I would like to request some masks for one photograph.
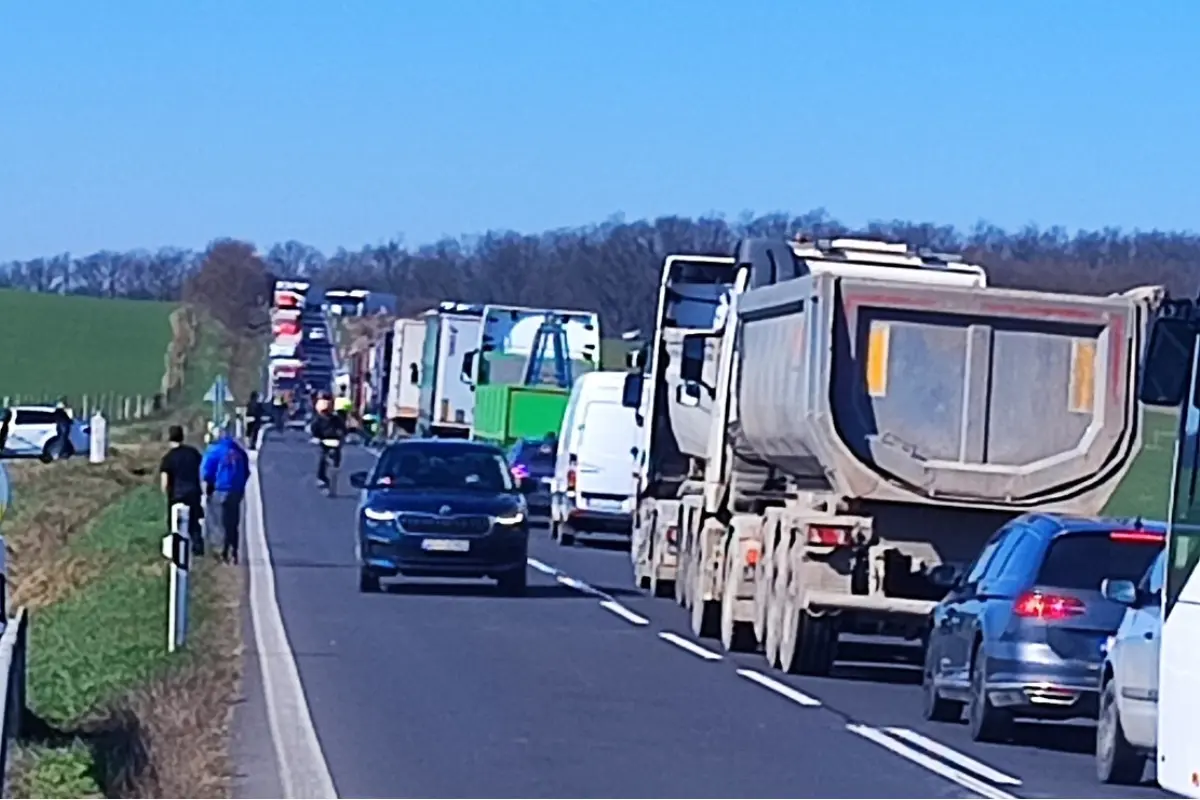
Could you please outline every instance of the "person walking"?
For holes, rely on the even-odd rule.
[[[250,476],[249,456],[236,440],[236,436],[231,421],[221,430],[206,451],[202,461],[201,470],[210,511],[219,522],[223,537],[221,559],[227,562],[238,563],[239,540],[242,506],[246,486]]]
[[[53,418],[56,431],[55,441],[56,445],[55,457],[61,459],[67,458],[75,453],[71,439],[71,432],[74,424],[73,415],[68,403],[67,399],[64,395],[59,400],[53,413]]]
[[[257,450],[259,436],[266,418],[266,412],[264,404],[260,401],[258,391],[251,391],[249,397],[246,408],[246,439],[250,450]]]
[[[191,540],[193,554],[202,555],[204,551],[202,489],[201,472],[202,456],[199,450],[185,443],[183,427],[173,424],[169,429],[168,436],[171,446],[160,462],[160,480],[162,490],[168,501],[168,527],[170,523],[171,510],[175,504],[185,504],[188,509],[188,534]]]

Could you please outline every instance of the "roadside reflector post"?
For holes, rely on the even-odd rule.
[[[162,553],[169,563],[167,650],[172,653],[186,644],[188,620],[188,573],[190,568],[191,546],[189,532],[189,507],[178,502],[171,507],[171,531],[162,539]]]
[[[107,421],[98,408],[89,419],[89,463],[96,464],[103,463],[107,457],[108,440]]]

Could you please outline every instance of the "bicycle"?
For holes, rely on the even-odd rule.
[[[326,469],[327,483],[324,489],[328,497],[336,497],[338,480],[341,463],[341,452],[342,442],[336,439],[315,440],[322,448],[322,459],[326,461]]]

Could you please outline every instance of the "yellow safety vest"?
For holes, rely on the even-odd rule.
[[[353,408],[353,403],[349,398],[339,397],[334,402],[334,410],[340,412],[350,412]]]

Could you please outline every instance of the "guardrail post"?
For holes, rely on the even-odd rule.
[[[107,420],[98,408],[90,418],[89,425],[89,462],[93,464],[103,463],[106,459],[108,442]]]
[[[172,653],[185,645],[188,625],[188,573],[190,568],[191,548],[189,529],[189,507],[178,502],[171,507],[171,530],[162,541],[162,553],[170,562],[169,572],[167,650]]]

